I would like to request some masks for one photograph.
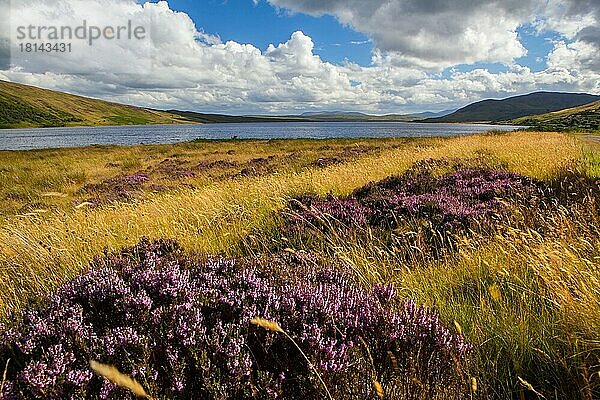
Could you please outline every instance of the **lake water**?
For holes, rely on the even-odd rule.
[[[19,150],[97,145],[125,145],[171,143],[190,141],[196,139],[230,139],[236,137],[240,139],[311,138],[317,139],[334,138],[376,138],[399,137],[443,137],[465,135],[494,129],[510,131],[520,128],[515,126],[486,125],[478,124],[437,124],[394,122],[273,122],[265,123],[215,124],[173,125],[96,127],[45,128],[31,129],[0,129],[0,150]]]

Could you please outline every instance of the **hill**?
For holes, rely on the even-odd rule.
[[[536,129],[552,131],[562,131],[566,130],[581,131],[600,131],[600,100],[596,102],[577,107],[535,116],[528,116],[508,121],[513,124],[533,126]]]
[[[275,116],[263,116],[259,115],[255,116],[240,116],[220,114],[213,114],[201,113],[190,111],[168,110],[167,112],[180,117],[188,121],[196,123],[247,123],[270,122],[301,122],[312,121],[313,119],[297,116],[283,116],[279,117]]]
[[[260,122],[411,122],[420,120],[426,117],[437,117],[445,115],[453,111],[429,112],[405,114],[371,115],[359,112],[334,111],[308,112],[298,115],[273,116],[269,115],[250,115],[242,116],[201,113],[192,111],[166,110],[150,109],[104,101],[56,91],[0,80],[0,128],[24,128],[70,126],[144,125],[149,124],[198,123],[237,123]]]
[[[308,121],[325,122],[409,122],[419,118],[412,115],[395,114],[379,115],[372,115],[356,112],[323,112],[321,113],[306,113],[299,116],[301,118]],[[289,118],[297,118],[293,116],[286,116]]]
[[[0,81],[0,128],[32,127],[71,126],[130,125],[185,123],[189,121],[182,117],[166,112],[108,102],[11,82]]]
[[[354,116],[361,117],[365,117],[368,115],[367,114],[360,112],[354,112],[334,111],[318,111],[314,112],[305,112],[299,115],[302,117],[319,117],[321,116],[340,115]]]
[[[600,100],[600,96],[581,93],[537,92],[531,94],[516,96],[500,100],[488,99],[471,104],[443,117],[425,119],[424,122],[495,122],[511,120],[522,117],[534,115],[538,115],[584,105]]]
[[[312,121],[341,121],[370,122],[411,122],[427,118],[446,116],[456,110],[445,110],[447,111],[433,112],[425,112],[410,114],[398,114],[372,115],[359,112],[329,111],[331,112],[306,112],[296,117],[308,119]],[[287,116],[291,118],[295,116]]]
[[[355,112],[309,112],[299,115],[273,116],[260,115],[252,116],[236,116],[220,114],[211,114],[189,111],[149,109],[99,100],[7,81],[0,80],[0,128],[23,128],[69,126],[143,125],[150,124],[197,123],[236,123],[259,122],[330,122],[345,121],[349,122],[400,121],[413,121],[431,115],[427,113],[411,115],[398,115],[394,114],[378,116]]]
[[[260,122],[412,122],[418,120],[430,115],[412,114],[399,114],[373,115],[356,112],[308,112],[297,115],[283,115],[279,116],[261,115],[256,115],[236,116],[220,114],[209,114],[190,111],[169,110],[168,112],[179,116],[191,121],[201,123],[237,123]]]
[[[432,112],[428,111],[414,114],[411,114],[416,117],[421,117],[418,119],[427,118],[442,117],[450,114],[458,110],[454,109],[450,109],[452,110],[445,110],[437,112]]]

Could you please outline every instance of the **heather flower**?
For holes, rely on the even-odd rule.
[[[150,181],[150,176],[145,173],[139,172],[134,174],[118,176],[105,180],[99,183],[87,184],[79,190],[81,193],[92,195],[86,201],[96,205],[118,201],[122,201],[131,200],[140,197],[144,184]]]
[[[525,213],[543,197],[544,188],[541,182],[509,172],[480,166],[469,167],[457,162],[434,160],[418,163],[402,175],[389,177],[377,183],[372,182],[344,197],[328,196],[324,198],[308,194],[297,197],[290,202],[284,214],[282,229],[287,235],[313,238],[315,230],[322,232],[354,233],[368,230],[387,242],[396,244],[395,248],[407,252],[407,260],[417,239],[421,254],[434,257],[452,248],[456,236],[478,231],[484,236],[494,231],[498,219]],[[402,232],[413,232],[414,236],[408,238],[402,237]]]
[[[320,199],[316,196],[304,195],[296,198],[290,204],[290,210],[289,217],[292,223],[292,227],[296,225],[306,225],[321,228],[327,228],[340,225],[347,226],[362,226],[367,223],[372,214],[372,210],[353,198],[340,198],[329,194],[325,199]]]
[[[173,241],[141,242],[138,246],[94,259],[90,270],[45,298],[42,302],[0,325],[0,363],[12,359],[8,372],[6,398],[40,398],[53,399],[99,397],[105,399],[129,398],[131,393],[89,372],[89,359],[111,366],[141,383],[152,396],[160,398],[254,398],[259,395],[265,398],[321,398],[323,387],[315,383],[306,360],[285,336],[250,323],[258,317],[278,322],[304,352],[335,398],[350,397],[349,390],[372,391],[372,366],[364,364],[366,342],[379,376],[392,376],[386,359],[393,353],[405,374],[430,384],[432,392],[445,390],[456,377],[454,360],[465,360],[470,346],[442,325],[437,314],[408,300],[397,299],[393,286],[377,286],[371,291],[357,286],[335,266],[321,266],[316,257],[308,255],[287,255],[266,259],[199,259],[180,250]],[[411,379],[407,378],[399,383],[410,385]]]

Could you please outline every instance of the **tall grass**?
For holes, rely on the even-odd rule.
[[[5,311],[21,307],[32,293],[51,290],[82,271],[89,259],[106,248],[114,250],[135,244],[141,236],[174,238],[188,248],[208,254],[222,253],[232,255],[239,252],[238,244],[248,233],[269,223],[274,211],[282,207],[290,196],[305,192],[345,194],[368,182],[401,172],[417,160],[444,157],[470,157],[480,154],[491,155],[507,163],[510,169],[530,176],[542,178],[550,176],[554,170],[580,157],[580,146],[576,140],[559,134],[518,132],[510,135],[492,136],[478,135],[437,141],[435,146],[416,147],[411,145],[360,158],[356,161],[323,169],[309,169],[303,171],[222,181],[193,190],[185,189],[155,196],[146,201],[132,204],[117,204],[98,209],[86,209],[63,211],[38,216],[6,218],[0,232],[0,310]]]
[[[583,160],[584,164],[589,172],[590,176],[597,178],[600,178],[600,142],[596,141],[592,141],[588,140],[584,146],[584,156]]]
[[[346,237],[330,238],[334,256],[343,260],[352,267],[359,277],[370,282],[392,282],[404,296],[436,308],[447,322],[454,322],[474,346],[474,361],[469,372],[480,382],[479,391],[495,398],[506,398],[512,394],[516,397],[533,395],[518,379],[523,379],[548,398],[567,399],[594,399],[599,390],[598,361],[600,354],[600,240],[598,234],[598,220],[573,220],[573,214],[565,212],[552,225],[552,237],[540,235],[536,230],[515,228],[494,236],[493,240],[477,236],[463,239],[456,254],[433,262],[421,263],[419,268],[410,267],[391,252],[371,241],[358,242]]]
[[[415,259],[420,268],[413,268],[369,234],[353,236],[336,232],[327,236],[322,251],[344,262],[364,284],[393,283],[406,296],[438,309],[444,322],[455,323],[474,347],[473,363],[467,368],[482,398],[536,398],[538,392],[547,398],[578,398],[587,400],[598,397],[600,342],[600,240],[598,234],[598,220],[577,209],[562,209],[548,221],[542,236],[538,230],[516,225],[497,233],[491,239],[475,235],[460,239],[457,253],[437,260]],[[135,244],[141,236],[174,238],[186,248],[205,254],[239,255],[246,252],[269,249],[276,223],[275,211],[282,209],[291,197],[304,193],[345,195],[364,184],[403,172],[416,161],[425,159],[485,157],[507,166],[509,170],[531,177],[551,181],[568,168],[584,168],[591,178],[599,177],[597,148],[583,147],[577,138],[556,133],[517,132],[503,135],[483,135],[416,142],[329,167],[282,171],[270,175],[222,180],[194,189],[183,189],[154,195],[132,204],[114,204],[95,209],[60,209],[50,213],[26,217],[6,217],[0,231],[0,312],[23,308],[34,293],[50,291],[81,272],[91,257],[106,249],[115,250]]]

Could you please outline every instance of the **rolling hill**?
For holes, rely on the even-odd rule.
[[[486,100],[471,104],[454,112],[448,111],[436,113],[373,115],[356,112],[333,111],[329,112],[309,112],[299,115],[273,116],[264,115],[246,116],[236,116],[220,114],[209,114],[187,111],[150,109],[104,101],[0,80],[0,128],[20,128],[66,126],[91,126],[202,123],[286,122],[383,122],[387,121],[452,122],[498,122],[550,127],[555,126],[554,130],[563,129],[573,129],[590,130],[598,129],[598,107],[584,106],[595,101],[600,101],[600,97],[588,94],[571,93],[540,92],[498,100]],[[563,114],[555,112],[569,108]]]
[[[167,112],[152,110],[98,100],[6,81],[0,81],[0,128],[28,127],[77,126],[166,124],[175,123],[190,123],[187,119]]]
[[[0,128],[23,128],[69,126],[145,125],[150,124],[195,123],[232,123],[265,122],[356,122],[414,121],[426,117],[445,115],[450,112],[410,114],[370,115],[364,113],[339,111],[329,112],[309,112],[299,115],[272,116],[264,115],[235,116],[231,115],[201,113],[190,111],[148,109],[69,94],[22,84],[14,83],[0,80]]]
[[[567,130],[580,131],[600,131],[600,100],[590,104],[540,115],[523,117],[509,121],[510,123],[520,125],[528,125],[540,130],[561,131]]]
[[[448,111],[432,112],[424,112],[412,114],[398,114],[372,115],[359,112],[330,111],[316,112],[307,112],[297,116],[286,116],[289,118],[299,118],[308,119],[312,121],[333,122],[333,121],[364,122],[413,122],[425,118],[446,116],[456,110],[446,110]]]
[[[474,103],[460,109],[455,112],[448,115],[436,118],[429,118],[422,121],[426,122],[449,122],[453,123],[464,122],[494,122],[505,121],[527,116],[538,115],[584,105],[600,100],[600,96],[581,93],[536,92],[531,94],[516,96],[500,100],[489,99]]]

